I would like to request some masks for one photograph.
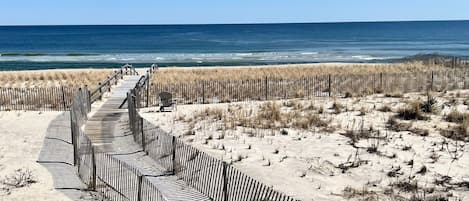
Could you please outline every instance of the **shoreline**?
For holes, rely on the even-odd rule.
[[[365,56],[352,56],[351,59],[334,59],[324,60],[316,58],[312,58],[304,60],[281,60],[257,59],[253,58],[244,60],[237,60],[239,55],[244,55],[244,53],[236,53],[224,60],[211,60],[206,55],[199,58],[195,55],[185,60],[168,62],[164,58],[158,57],[148,60],[134,59],[136,58],[148,56],[144,54],[135,54],[133,58],[129,58],[128,61],[124,60],[118,62],[94,61],[96,62],[74,61],[56,61],[0,60],[0,71],[25,71],[48,70],[74,70],[97,69],[108,69],[117,68],[127,64],[131,64],[136,68],[146,68],[156,63],[160,68],[169,69],[195,69],[234,68],[247,67],[251,68],[281,66],[301,66],[324,65],[367,65],[386,64],[390,65],[395,64],[423,62],[421,63],[437,63],[445,65],[458,64],[467,64],[469,56],[442,54],[435,53],[429,54],[419,54],[390,58],[372,59],[360,58]],[[245,53],[250,56],[253,53]],[[73,56],[77,58],[82,56]],[[316,53],[312,53],[314,56]]]
[[[341,62],[326,62],[322,63],[302,63],[280,64],[251,65],[219,65],[195,66],[157,66],[161,70],[178,70],[209,69],[231,69],[254,68],[274,68],[297,67],[317,67],[321,66],[334,67],[341,67],[351,65],[358,66],[370,66],[383,65],[400,64],[398,63],[391,63],[383,62],[379,63]],[[29,72],[33,73],[38,72],[55,72],[60,71],[73,72],[88,71],[111,70],[116,70],[126,64],[120,64],[115,66],[109,67],[98,67],[70,68],[64,67],[60,68],[40,69],[11,70],[6,70],[0,69],[0,72],[23,72],[27,73]],[[143,67],[141,66],[134,66],[138,71],[151,65],[151,64]]]
[[[226,68],[250,68],[265,67],[282,66],[286,67],[291,66],[299,66],[322,65],[365,65],[388,64],[393,64],[389,62],[375,62],[371,63],[365,62],[320,62],[298,63],[289,63],[267,64],[257,64],[247,65],[249,64],[232,65],[228,62],[226,62],[226,65],[221,65],[225,62],[223,62],[219,65],[187,65],[169,65],[161,64],[156,62],[154,63],[128,63],[139,69],[146,68],[153,64],[157,64],[161,69],[203,69]],[[100,70],[117,69],[127,64],[124,63],[106,64],[106,66],[96,65],[92,65],[92,64],[79,67],[68,66],[66,62],[62,66],[58,67],[46,68],[28,68],[22,69],[4,68],[0,68],[0,72],[30,72],[53,71],[60,71],[64,70],[69,71]],[[70,63],[73,64],[79,64],[77,63]],[[0,64],[2,63],[0,60]],[[43,64],[46,65],[46,63]]]

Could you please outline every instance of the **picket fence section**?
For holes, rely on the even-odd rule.
[[[96,153],[91,141],[84,132],[82,127],[88,119],[87,115],[91,110],[91,93],[87,88],[83,88],[74,93],[75,94],[70,109],[72,137],[72,142],[74,149],[74,164],[77,169],[78,175],[83,182],[88,186],[89,190],[101,192],[105,199],[113,201],[167,201],[157,187],[149,180],[147,175],[143,175],[140,171],[115,157],[106,153]],[[130,66],[127,66],[130,72],[136,73]],[[100,86],[105,88],[110,86],[106,84]]]
[[[168,84],[156,83],[149,85],[149,89],[139,91],[138,95],[144,104],[139,104],[140,107],[159,105],[159,93],[164,92],[170,92],[180,104],[198,104],[211,103],[234,102],[256,100],[273,100],[297,98],[320,97],[334,96],[337,97],[347,94],[358,95],[367,95],[375,93],[398,93],[418,92],[427,90],[438,91],[461,89],[467,89],[469,86],[469,68],[460,68],[429,72],[395,73],[358,74],[330,75],[319,75],[311,77],[296,78],[292,79],[271,78],[243,80],[217,80],[181,83],[170,83]]]
[[[172,135],[168,134],[143,118],[138,114],[137,107],[139,100],[138,92],[143,89],[135,88],[128,95],[129,122],[135,142],[142,146],[144,151],[154,160],[160,164],[169,173],[173,174],[214,201],[243,201],[258,200],[281,201],[292,201],[296,199],[275,190],[271,187],[264,184],[247,175],[224,161],[215,158],[202,151],[201,151]]]
[[[58,87],[46,87],[24,88],[10,88],[0,87],[0,111],[19,110],[44,111],[66,111],[71,108],[73,99],[78,88],[72,87],[60,86]],[[137,75],[136,70],[129,64],[123,66],[118,70],[117,70],[105,80],[103,82],[99,82],[95,88],[89,91],[89,98],[91,103],[92,103],[102,98],[103,94],[111,90],[111,86],[117,84],[118,80],[123,78],[123,75]]]
[[[49,111],[64,111],[68,109],[71,105],[73,94],[77,89],[75,88],[65,87],[61,87],[41,88],[6,88],[0,87],[0,111],[17,110]]]

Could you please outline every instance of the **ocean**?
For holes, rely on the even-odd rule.
[[[386,62],[418,54],[437,54],[469,57],[469,21],[428,21],[426,22],[374,22],[352,23],[310,23],[288,24],[244,24],[222,25],[115,25],[73,26],[0,26],[0,70],[17,70],[94,67],[114,67],[127,63],[137,66],[147,66],[153,63],[163,66],[202,66],[225,65],[252,65],[331,62]]]

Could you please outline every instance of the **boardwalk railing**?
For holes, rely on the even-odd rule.
[[[114,201],[168,201],[155,185],[151,182],[149,178],[160,175],[144,175],[139,171],[133,167],[123,162],[112,155],[105,153],[96,153],[93,145],[91,141],[84,132],[83,128],[88,118],[88,114],[91,110],[90,93],[86,87],[78,90],[73,98],[72,104],[70,108],[71,121],[72,141],[74,152],[74,164],[77,169],[78,175],[83,182],[88,186],[89,190],[100,192],[106,199]]]
[[[138,75],[138,74],[135,69],[132,65],[126,64],[116,71],[111,75],[104,81],[103,82],[99,82],[95,89],[94,89],[90,91],[90,103],[93,103],[98,100],[101,100],[104,93],[112,91],[111,90],[112,85],[116,85],[117,84],[119,79],[123,79],[124,74],[125,75]]]
[[[375,93],[416,92],[428,90],[439,91],[469,88],[469,68],[458,68],[432,72],[398,73],[382,73],[358,75],[349,74],[343,75],[320,75],[316,76],[290,79],[272,78],[241,80],[204,81],[168,84],[155,83],[149,86],[149,92],[138,91],[139,100],[149,104],[139,104],[138,107],[149,106],[155,106],[159,105],[158,93],[165,91],[172,93],[180,104],[198,104],[209,103],[232,102],[255,100],[271,100],[314,97],[333,96],[343,96],[347,93],[358,95],[365,95]]]
[[[141,107],[144,106],[148,107],[149,105],[149,98],[148,100],[149,95],[149,91],[151,83],[150,84],[152,74],[159,68],[156,64],[153,64],[146,73],[146,74],[140,77],[135,86],[134,89],[138,89],[138,95],[136,103],[137,103],[137,107]],[[122,108],[128,100],[128,98],[126,98],[118,108]]]
[[[129,121],[133,136],[135,141],[142,146],[144,151],[154,160],[164,167],[166,171],[175,175],[184,181],[188,184],[215,201],[243,201],[258,200],[281,201],[290,201],[295,199],[275,190],[274,189],[243,173],[239,170],[223,161],[210,156],[177,138],[166,133],[141,117],[138,113],[137,108],[137,99],[136,92],[139,89],[133,89],[128,94]]]

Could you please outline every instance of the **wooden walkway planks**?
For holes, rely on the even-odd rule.
[[[138,182],[134,181],[137,174],[144,174],[145,182],[141,183],[142,200],[146,200],[155,195],[159,195],[161,200],[171,201],[190,200],[210,201],[210,198],[195,189],[190,187],[175,176],[167,175],[157,163],[143,153],[134,152],[135,148],[127,142],[130,140],[137,146],[134,142],[131,134],[126,135],[126,131],[128,124],[126,121],[128,113],[128,109],[119,109],[119,107],[126,98],[129,91],[134,88],[141,76],[126,76],[121,84],[112,89],[109,97],[97,108],[92,116],[87,121],[85,125],[85,133],[92,143],[97,157],[97,179],[98,188],[102,188],[104,184],[103,179],[110,182],[110,185],[117,189],[121,193],[126,196],[130,196],[132,201],[139,190],[134,188]],[[106,194],[108,189],[100,189]],[[102,156],[106,156],[107,158],[104,162]],[[125,129],[122,125],[126,125]]]
[[[112,144],[114,140],[114,131],[118,125],[118,121],[122,115],[127,115],[127,109],[119,109],[119,107],[126,97],[128,91],[134,88],[140,77],[141,76],[125,76],[121,84],[114,88],[112,92],[99,109],[93,115],[87,122],[85,128],[85,132],[95,146],[97,152],[112,152]]]

